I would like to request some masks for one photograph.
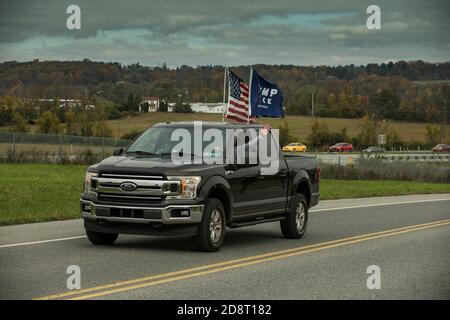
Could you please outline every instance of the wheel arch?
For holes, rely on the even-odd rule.
[[[233,213],[232,210],[232,195],[230,191],[230,186],[228,182],[222,177],[218,176],[215,176],[208,179],[203,186],[201,194],[204,199],[215,198],[222,202],[225,210],[226,218],[227,222],[230,221]]]
[[[300,170],[295,177],[293,181],[293,187],[291,191],[291,195],[292,199],[295,195],[295,194],[300,193],[304,195],[306,199],[309,208],[311,201],[312,194],[311,191],[311,183],[308,175],[306,171],[304,170]]]

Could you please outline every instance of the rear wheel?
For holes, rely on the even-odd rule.
[[[110,233],[102,233],[86,229],[86,232],[87,236],[91,243],[98,245],[110,245],[114,243],[118,237],[118,234]]]
[[[226,217],[223,205],[218,199],[212,198],[206,200],[205,209],[204,207],[203,217],[199,227],[199,232],[193,239],[194,244],[199,251],[212,252],[219,250],[224,241],[226,230]]]
[[[292,239],[299,239],[303,236],[305,232],[307,227],[308,217],[308,208],[306,199],[304,195],[300,193],[297,193],[294,198],[290,212],[287,215],[286,219],[280,221],[281,230],[285,238]]]

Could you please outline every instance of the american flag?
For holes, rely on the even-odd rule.
[[[244,83],[242,79],[241,79],[232,72],[228,70],[229,84],[229,89],[228,106],[227,111],[225,115],[226,118],[238,122],[247,122],[255,119],[253,118],[249,118],[248,112],[249,104],[249,90],[248,85]]]

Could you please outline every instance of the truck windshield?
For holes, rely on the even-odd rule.
[[[180,129],[180,127],[162,127],[153,127],[145,131],[137,140],[132,143],[126,151],[127,154],[132,154],[142,156],[168,156],[170,157],[175,148],[180,141],[171,141],[172,134],[176,129]],[[189,132],[191,139],[191,146],[194,146],[194,139],[193,127],[187,127],[182,127]],[[209,142],[203,142],[202,150]],[[203,155],[198,155],[191,153],[194,156],[201,156]],[[195,143],[200,143],[197,140]]]
[[[185,155],[188,154],[194,157],[224,157],[226,154],[226,149],[230,147],[233,148],[233,142],[235,149],[241,141],[246,144],[246,152],[257,150],[258,139],[256,137],[249,141],[250,137],[246,136],[242,140],[235,137],[232,142],[227,142],[226,129],[220,128],[222,135],[222,142],[218,145],[208,150],[207,156],[203,152],[207,146],[211,148],[211,139],[207,139],[199,138],[194,141],[194,126],[179,127],[171,126],[156,126],[148,129],[131,144],[126,151],[126,154],[144,157],[171,157],[174,152],[181,152]],[[185,150],[179,145],[181,140],[172,141],[172,135],[176,129],[188,130],[182,134],[182,140],[191,138],[190,145],[190,150]],[[193,146],[201,144],[201,152],[195,150],[200,150]],[[237,151],[235,150],[232,155],[235,156]],[[268,146],[270,154],[271,144]],[[243,135],[243,133],[238,135]],[[194,153],[199,152],[199,154]]]
[[[127,154],[134,154],[146,156],[170,156],[171,152],[173,148],[179,142],[175,141],[171,141],[171,134],[175,128],[165,127],[152,127],[144,132],[136,141],[134,141],[126,151]]]

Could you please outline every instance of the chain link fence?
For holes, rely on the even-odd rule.
[[[132,141],[130,140],[95,137],[87,137],[66,135],[11,132],[0,132],[0,162],[27,162],[50,163],[80,163],[87,164],[95,162],[105,158],[111,155],[114,148],[125,147]]]

